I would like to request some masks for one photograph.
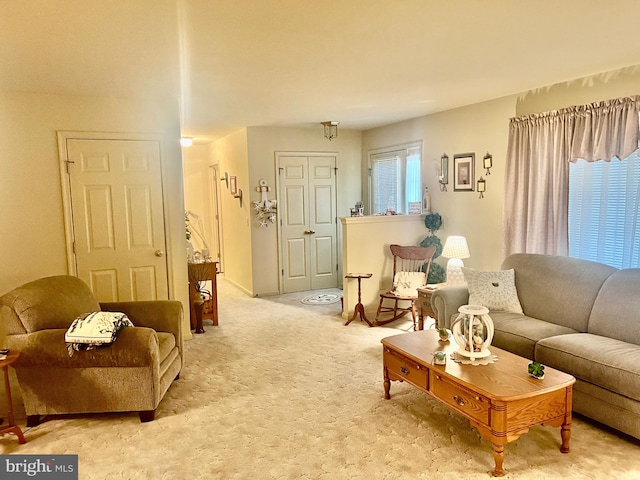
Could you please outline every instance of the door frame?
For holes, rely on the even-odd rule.
[[[222,212],[220,198],[219,184],[220,180],[219,165],[213,164],[209,166],[209,180],[211,187],[209,190],[209,202],[211,206],[211,214],[209,219],[217,244],[216,246],[219,254],[218,263],[218,273],[223,273],[224,259],[222,236],[223,225],[222,218]]]
[[[60,176],[62,192],[63,214],[67,263],[67,274],[77,276],[77,259],[74,248],[75,234],[73,223],[73,215],[70,178],[68,171],[68,157],[67,140],[104,140],[127,141],[152,141],[157,142],[159,147],[161,180],[160,185],[163,204],[163,228],[165,232],[165,253],[169,248],[169,237],[167,227],[167,213],[164,207],[166,203],[164,181],[162,155],[162,141],[160,135],[148,134],[124,133],[95,132],[57,131]],[[169,297],[171,299],[172,275],[172,266],[165,254],[167,273],[166,279]]]
[[[336,260],[338,264],[336,283],[339,288],[341,285],[341,274],[342,267],[340,230],[338,227],[338,201],[339,197],[338,192],[338,180],[337,176],[338,170],[339,152],[335,151],[275,151],[274,156],[276,184],[276,197],[278,208],[277,235],[278,259],[278,286],[279,294],[283,294],[284,290],[283,285],[283,277],[281,273],[284,267],[283,260],[283,246],[281,222],[281,210],[282,200],[280,196],[281,191],[280,178],[280,157],[288,157],[292,156],[303,157],[314,157],[333,156],[335,159],[335,172],[334,177],[335,187],[336,217],[334,221],[336,232]]]

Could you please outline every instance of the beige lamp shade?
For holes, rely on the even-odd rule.
[[[446,283],[449,285],[460,285],[465,283],[462,267],[464,266],[462,259],[471,257],[470,255],[466,239],[464,236],[448,236],[446,240],[441,256],[449,258],[447,265],[447,274]]]
[[[448,258],[464,259],[470,257],[470,255],[466,239],[464,236],[448,236],[445,242],[445,244],[442,252],[442,256]]]

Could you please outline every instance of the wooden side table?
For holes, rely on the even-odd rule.
[[[8,408],[7,413],[7,417],[8,425],[0,425],[0,435],[8,433],[12,433],[16,435],[20,444],[27,443],[21,429],[15,423],[13,412],[12,400],[11,393],[8,368],[19,358],[20,353],[15,351],[9,352],[4,360],[0,360],[0,366],[4,373],[5,391],[7,399]]]
[[[202,317],[203,320],[211,320],[214,326],[218,326],[218,313],[217,290],[217,268],[218,262],[206,262],[206,268],[204,278],[201,279],[204,281],[211,281],[211,298],[204,302]],[[189,287],[190,321],[191,329],[196,329],[197,327],[196,315],[194,306],[197,295],[196,289],[190,283]],[[200,268],[196,265],[191,263],[188,266],[189,269]]]
[[[361,302],[361,279],[366,278],[371,278],[373,274],[369,273],[350,273],[345,276],[345,278],[356,278],[358,281],[358,302],[355,307],[353,316],[345,324],[345,326],[349,325],[357,316],[359,313],[361,320],[365,321],[371,328],[373,325],[367,318],[364,310],[364,306]]]
[[[436,284],[435,288],[428,287],[418,288],[417,310],[419,315],[418,318],[418,330],[424,330],[424,317],[429,316],[436,319],[436,327],[437,325],[437,318],[435,313],[431,305],[431,297],[434,291],[438,288],[445,285],[444,283],[440,284]]]

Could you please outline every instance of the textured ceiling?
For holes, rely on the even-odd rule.
[[[507,0],[62,0],[8,0],[0,3],[0,91],[174,99],[180,103],[182,134],[208,141],[245,126],[306,126],[318,128],[321,120],[337,120],[345,129],[366,129],[460,106],[488,100],[640,63],[636,24],[640,11],[638,0],[541,0],[534,2]]]

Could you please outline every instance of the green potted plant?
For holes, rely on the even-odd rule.
[[[429,235],[422,240],[420,246],[425,247],[434,246],[437,248],[433,258],[434,260],[441,255],[443,248],[441,241],[435,233],[442,228],[443,221],[441,216],[436,213],[430,213],[425,216],[424,222],[425,226],[429,231]],[[432,262],[427,279],[427,284],[435,284],[444,282],[446,278],[446,273],[443,267],[436,262]]]
[[[539,379],[543,379],[544,377],[544,372],[545,366],[537,362],[534,361],[528,364],[528,373],[533,377]]]
[[[450,332],[444,327],[438,327],[437,329],[439,336],[440,341],[441,341],[445,342],[449,340]]]

